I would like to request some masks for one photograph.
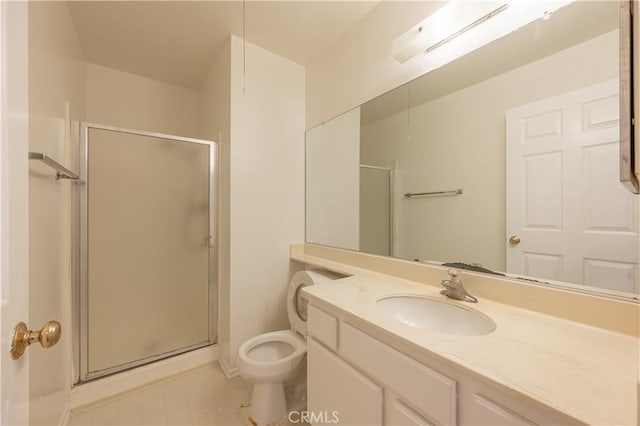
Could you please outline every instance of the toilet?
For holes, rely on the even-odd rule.
[[[294,378],[306,360],[307,312],[307,300],[302,297],[300,290],[309,285],[314,285],[334,279],[339,278],[329,271],[298,271],[291,280],[287,295],[287,308],[291,329],[265,333],[249,339],[240,346],[237,364],[239,372],[244,379],[253,383],[253,388],[249,410],[252,421],[261,426],[282,421],[288,416],[284,382]]]

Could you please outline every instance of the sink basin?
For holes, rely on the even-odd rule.
[[[495,330],[496,326],[492,320],[473,310],[464,308],[445,302],[418,296],[388,296],[377,301],[376,306],[388,317],[402,323],[415,328],[427,331],[453,335],[474,336],[489,334]]]

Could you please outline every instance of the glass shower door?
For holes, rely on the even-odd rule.
[[[117,129],[104,126],[84,125],[83,129],[85,162],[82,176],[86,182],[81,203],[83,222],[80,303],[80,380],[91,379],[213,343],[214,337],[213,245],[213,208],[215,183],[216,147],[212,142]]]
[[[393,205],[392,196],[393,178],[392,169],[366,165],[360,165],[359,198],[360,213],[359,222],[360,232],[359,249],[363,252],[388,256],[392,256],[393,236]]]

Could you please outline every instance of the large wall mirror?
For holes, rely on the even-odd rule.
[[[638,300],[640,245],[638,237],[639,199],[620,182],[620,123],[619,90],[620,6],[617,1],[575,1],[326,123],[307,131],[307,203],[306,234],[308,242],[437,264],[451,264],[481,272],[505,274],[515,278]]]

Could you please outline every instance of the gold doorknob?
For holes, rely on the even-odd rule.
[[[515,235],[513,236],[511,236],[508,241],[509,241],[510,244],[514,245],[518,245],[521,241],[520,237]]]
[[[10,353],[12,359],[16,360],[21,357],[28,346],[35,342],[39,342],[43,348],[48,348],[55,345],[59,341],[61,334],[61,324],[56,321],[47,321],[39,331],[33,331],[28,329],[27,325],[23,322],[19,322],[16,326],[12,340]]]

